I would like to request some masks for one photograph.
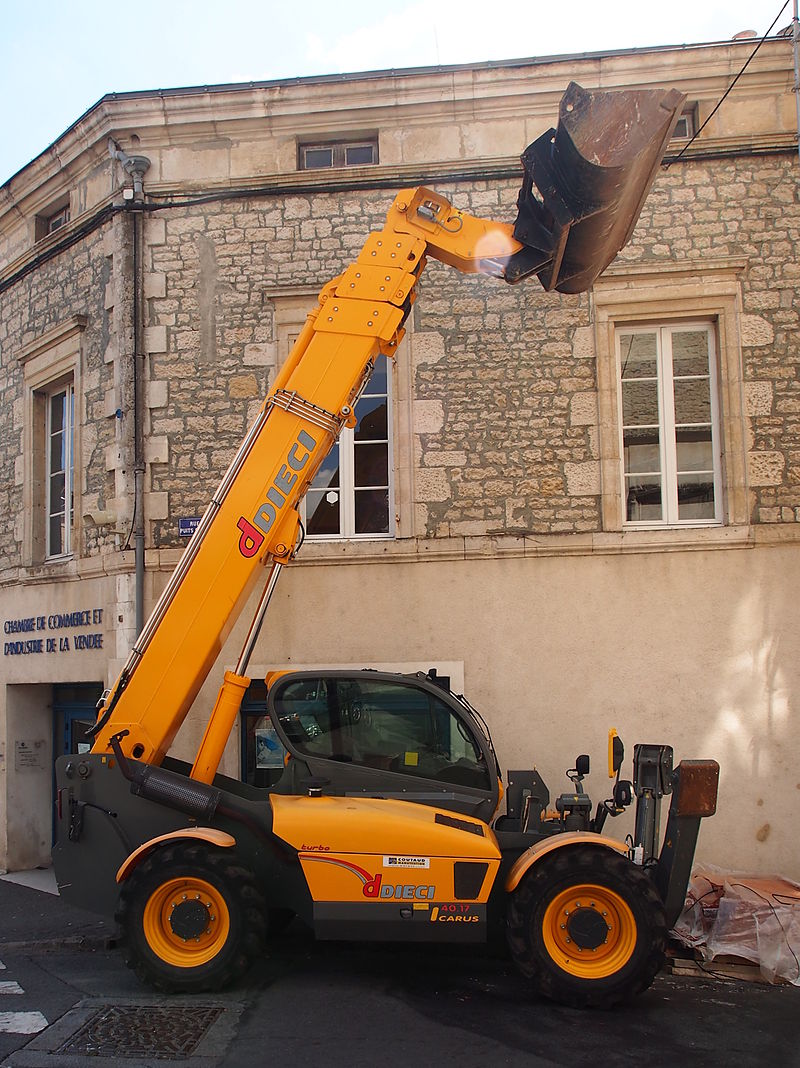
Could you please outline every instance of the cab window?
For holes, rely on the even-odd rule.
[[[275,701],[278,718],[288,738],[301,754],[482,789],[490,789],[490,778],[484,759],[467,726],[443,701],[428,692],[400,682],[341,678],[305,678],[288,683]]]

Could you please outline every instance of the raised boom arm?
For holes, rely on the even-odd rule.
[[[295,556],[300,530],[299,503],[344,426],[354,424],[353,409],[380,356],[394,357],[428,256],[468,273],[483,273],[515,281],[537,272],[545,288],[576,292],[587,289],[628,239],[684,100],[676,91],[588,93],[572,83],[561,102],[559,124],[527,149],[522,158],[526,168],[515,225],[480,219],[456,210],[444,197],[423,187],[401,191],[388,212],[383,230],[370,234],[354,264],[324,288],[298,339],[114,685],[101,703],[92,751],[110,751],[112,736],[118,735],[124,753],[147,763],[161,763],[252,590],[270,569],[261,601],[235,672],[227,672],[192,770],[192,778],[211,783],[248,684],[247,662],[281,567]],[[543,200],[533,196],[536,183]]]

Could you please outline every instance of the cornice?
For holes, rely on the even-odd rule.
[[[78,334],[82,333],[88,323],[88,316],[84,314],[74,314],[67,319],[50,328],[22,346],[17,355],[18,360],[21,365],[44,351],[49,350]]]
[[[596,292],[616,288],[630,278],[640,281],[650,278],[670,281],[688,277],[693,277],[702,272],[703,276],[722,275],[738,275],[747,269],[749,262],[746,257],[705,256],[701,258],[689,258],[678,261],[668,260],[629,263],[618,261],[611,264],[595,282],[593,287]]]
[[[301,116],[306,124],[316,115],[341,121],[375,124],[376,118],[395,110],[400,125],[421,108],[427,121],[466,115],[476,122],[482,118],[553,116],[567,81],[574,78],[589,88],[634,87],[670,83],[696,99],[717,99],[739,68],[752,40],[694,45],[668,46],[568,56],[540,57],[491,63],[370,72],[215,86],[203,86],[105,95],[39,156],[0,187],[20,199],[32,186],[44,183],[88,151],[96,163],[98,142],[103,156],[108,135],[139,131],[157,146],[200,139],[215,140],[234,134],[251,136],[258,123],[275,133],[292,132]],[[755,93],[791,90],[791,41],[786,38],[766,40],[739,83]]]

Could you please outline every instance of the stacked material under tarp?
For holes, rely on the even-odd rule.
[[[694,870],[687,895],[686,906],[672,933],[679,942],[694,949],[708,962],[725,958],[745,959],[759,966],[762,976],[769,982],[787,982],[800,987],[800,884],[779,876],[752,875],[725,871],[708,866]]]

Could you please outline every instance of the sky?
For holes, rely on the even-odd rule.
[[[746,29],[763,35],[784,5],[784,0],[425,0],[396,0],[391,4],[365,0],[165,0],[155,4],[116,4],[106,0],[0,0],[0,184],[33,159],[106,93],[276,79],[371,70],[579,53],[635,47],[725,40]],[[791,23],[792,3],[788,0],[773,33]]]

